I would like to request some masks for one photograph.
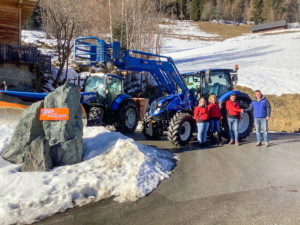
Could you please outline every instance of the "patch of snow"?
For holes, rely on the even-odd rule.
[[[46,33],[41,31],[40,31],[22,30],[22,34],[21,38],[24,43],[29,44],[33,44],[39,46],[45,45],[51,47],[58,45],[56,39],[47,39]]]
[[[240,68],[238,73],[239,75],[239,85],[246,86],[254,89],[260,89],[265,94],[274,94],[279,96],[285,93],[300,93],[300,33],[300,29],[291,29],[287,30],[268,32],[269,33],[279,33],[275,35],[250,34],[226,40],[223,42],[216,42],[211,45],[188,49],[186,42],[178,42],[178,45],[173,45],[171,49],[166,48],[164,54],[172,57],[181,73],[196,71],[208,68],[234,68],[234,65],[238,64]],[[292,33],[283,33],[287,31],[299,31]]]
[[[31,223],[40,219],[76,206],[80,206],[103,199],[109,198],[115,196],[114,200],[120,202],[135,201],[147,195],[157,187],[161,180],[168,178],[174,165],[173,160],[173,154],[164,151],[141,145],[117,132],[111,132],[103,127],[89,127],[84,129],[84,143],[83,162],[74,165],[55,168],[49,172],[18,172],[21,166],[9,163],[0,156],[0,175],[1,179],[0,186],[0,224],[4,225],[8,224]],[[15,127],[1,123],[0,128],[2,134],[5,133],[5,138],[1,135],[0,142],[1,149],[5,148]]]

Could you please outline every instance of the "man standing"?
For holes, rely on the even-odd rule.
[[[261,125],[262,127],[265,145],[267,147],[269,147],[268,129],[268,125],[267,121],[270,119],[271,113],[271,107],[269,101],[262,95],[260,90],[256,90],[255,92],[255,96],[249,108],[244,110],[245,112],[254,110],[255,124],[257,140],[257,142],[256,146],[261,146],[262,144],[262,139],[260,129],[261,131]]]
[[[239,145],[239,138],[238,133],[239,135],[238,126],[239,122],[241,118],[241,117],[240,113],[244,111],[240,109],[240,106],[238,102],[236,102],[236,96],[233,92],[230,97],[230,100],[226,102],[227,118],[228,122],[229,134],[230,140],[229,144],[234,144]]]

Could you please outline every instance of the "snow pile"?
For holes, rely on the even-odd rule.
[[[254,89],[260,89],[265,94],[275,94],[275,95],[300,93],[300,29],[293,29],[257,34],[251,34],[229,39],[223,42],[216,42],[209,46],[189,49],[189,45],[185,45],[184,41],[181,45],[175,46],[171,49],[167,48],[164,49],[164,54],[172,57],[181,73],[196,71],[209,68],[233,68],[237,63],[240,67],[239,74],[239,85],[246,86]]]
[[[31,223],[42,218],[75,206],[81,206],[91,202],[115,196],[114,200],[120,202],[135,201],[147,195],[157,187],[161,180],[168,178],[174,165],[172,161],[173,155],[170,153],[143,146],[126,137],[119,133],[109,131],[102,127],[90,127],[84,129],[84,145],[83,162],[75,165],[55,168],[50,172],[38,172],[34,173],[18,172],[20,166],[4,161],[0,156],[0,224]],[[2,124],[0,127],[1,131],[5,131],[5,136],[0,138],[1,148],[9,143],[7,138],[11,135],[13,130],[12,126]]]

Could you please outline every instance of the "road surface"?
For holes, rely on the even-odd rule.
[[[200,149],[195,141],[189,147],[181,148],[175,148],[164,139],[153,141],[145,140],[141,133],[129,135],[141,144],[154,146],[178,154],[178,160],[170,178],[164,181],[149,195],[136,202],[118,203],[110,199],[104,200],[81,207],[77,207],[41,220],[38,224],[54,225],[59,224],[69,225],[80,224],[127,224],[147,224],[160,225],[179,224],[235,224],[239,225],[246,224],[300,224],[300,134],[270,134],[270,147],[255,147],[256,140],[254,133],[240,146],[229,146]]]

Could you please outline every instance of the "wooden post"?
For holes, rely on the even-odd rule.
[[[21,28],[22,18],[22,6],[23,0],[19,0],[18,8],[19,12],[19,39],[18,41],[20,46],[21,44],[21,32],[22,32],[21,30],[22,26]]]

